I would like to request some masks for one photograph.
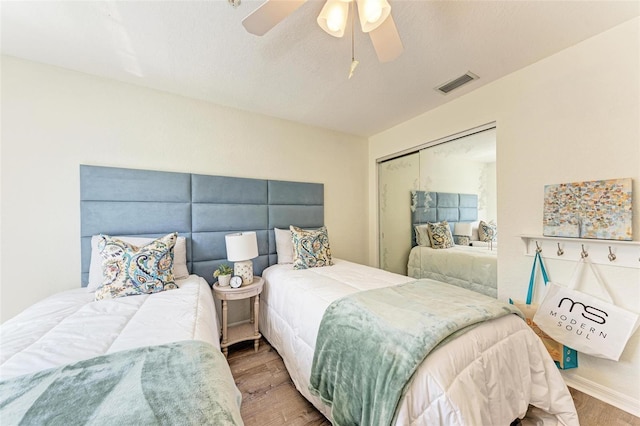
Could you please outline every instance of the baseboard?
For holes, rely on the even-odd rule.
[[[620,392],[611,389],[592,381],[578,376],[568,377],[567,375],[563,375],[565,382],[568,386],[627,412],[637,417],[640,417],[640,401],[632,398]]]

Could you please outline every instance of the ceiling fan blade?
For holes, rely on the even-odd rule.
[[[266,0],[264,3],[243,19],[242,24],[248,32],[260,36],[266,33],[290,14],[307,1],[305,0]]]
[[[390,14],[389,17],[377,28],[369,33],[372,42],[380,62],[389,62],[394,60],[402,53],[404,49],[394,21]]]

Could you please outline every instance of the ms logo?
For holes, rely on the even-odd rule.
[[[582,311],[581,315],[586,319],[590,320],[599,324],[606,324],[606,318],[604,318],[609,316],[605,311],[598,309],[592,306],[586,305],[580,302],[577,302],[568,297],[563,297],[560,301],[557,308],[561,308],[564,303],[566,305],[565,301],[569,302],[569,312],[572,312],[575,306],[578,305],[582,307]]]

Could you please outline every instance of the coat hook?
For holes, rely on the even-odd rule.
[[[609,261],[614,261],[616,260],[616,256],[612,251],[611,246],[609,246],[609,253],[608,257]]]
[[[539,244],[538,241],[535,241],[536,247],[536,252],[538,253],[542,253],[542,249]]]
[[[582,248],[581,257],[584,258],[588,257],[588,253],[589,252],[585,251],[584,244],[581,244]]]
[[[559,242],[557,243],[558,247],[557,254],[558,256],[562,256],[564,254],[564,250],[561,247]]]

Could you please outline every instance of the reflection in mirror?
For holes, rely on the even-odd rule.
[[[419,151],[415,153],[392,159],[379,164],[378,169],[379,211],[379,259],[381,268],[390,271],[405,275],[407,274],[407,261],[411,247],[406,243],[412,239],[412,230],[410,224],[410,211],[409,194],[418,188],[420,165],[420,158]]]
[[[420,150],[420,190],[434,192],[474,194],[478,195],[478,218],[487,221],[497,221],[496,170],[495,128]]]
[[[379,163],[379,226],[380,268],[418,278],[432,278],[469,288],[492,296],[496,295],[497,269],[496,129],[490,129],[433,144],[413,153]]]

